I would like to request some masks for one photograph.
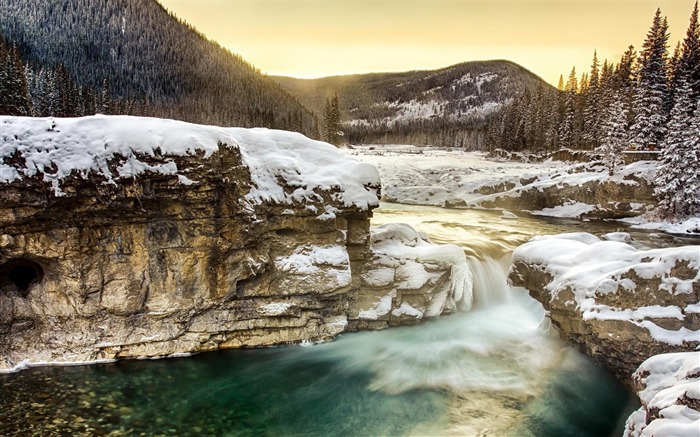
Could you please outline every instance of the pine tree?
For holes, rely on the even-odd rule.
[[[686,171],[683,175],[681,182],[683,186],[684,210],[685,215],[689,217],[700,217],[700,110],[697,109],[700,107],[700,101],[698,101],[691,124],[690,135],[684,146],[683,162]]]
[[[682,50],[681,42],[679,41],[676,46],[674,50],[673,55],[669,58],[668,63],[669,89],[671,96],[671,100],[673,100],[673,96],[675,87],[676,87],[675,80],[676,75],[680,62]]]
[[[583,116],[584,120],[582,139],[593,148],[597,147],[600,140],[600,127],[601,93],[599,79],[599,64],[597,56],[597,51],[594,51],[593,61],[591,67],[589,78],[588,90],[586,96],[585,107]]]
[[[630,91],[635,85],[637,73],[635,69],[635,66],[637,62],[637,54],[634,48],[634,46],[630,45],[627,50],[622,56],[620,61],[615,69],[613,79],[615,88],[619,90],[626,90]]]
[[[0,114],[18,116],[31,115],[31,102],[29,98],[26,76],[26,68],[24,63],[16,46],[9,46],[0,35]]]
[[[626,106],[625,101],[617,92],[613,96],[604,116],[604,121],[602,125],[602,136],[601,145],[599,149],[604,154],[606,163],[610,175],[614,175],[615,167],[622,162],[621,153],[628,143],[628,110]]]
[[[575,67],[572,69],[567,82],[565,90],[565,99],[564,112],[559,134],[560,142],[564,147],[574,147],[577,136],[576,128],[577,130],[577,100],[578,82]]]
[[[681,69],[677,79],[676,100],[670,116],[668,127],[669,133],[664,141],[661,156],[661,161],[658,167],[655,182],[655,193],[659,201],[659,208],[662,214],[669,218],[676,218],[683,217],[700,212],[696,205],[699,200],[686,198],[689,189],[693,193],[692,184],[697,182],[700,165],[698,149],[700,145],[698,138],[700,126],[700,117],[692,115],[692,87],[687,79],[685,71]]]
[[[631,128],[631,140],[638,146],[644,148],[648,146],[658,146],[662,141],[666,133],[667,109],[670,103],[670,98],[668,90],[667,59],[668,25],[666,19],[661,17],[661,10],[657,9],[651,28],[644,43],[640,60],[639,83],[634,101],[634,108],[635,116],[634,123]]]
[[[327,98],[324,113],[324,139],[329,143],[336,145],[340,144],[344,135],[340,119],[339,100],[336,93],[332,98]]]
[[[700,25],[698,19],[698,4],[696,0],[690,19],[690,23],[683,41],[682,50],[676,70],[683,70],[685,77],[691,89],[691,100],[696,101],[700,96]],[[674,79],[673,85],[677,87],[678,85]]]

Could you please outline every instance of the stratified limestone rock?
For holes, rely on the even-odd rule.
[[[515,250],[509,278],[511,284],[528,289],[533,297],[542,303],[553,323],[564,339],[573,344],[614,373],[623,383],[630,384],[630,376],[645,359],[661,353],[695,350],[700,343],[700,246],[649,250],[638,250],[625,243],[617,241],[602,241],[593,235],[581,233],[537,238]]]
[[[1,152],[0,171],[0,372],[37,363],[70,363],[125,358],[165,356],[227,348],[249,347],[328,340],[348,329],[380,329],[391,325],[410,324],[470,302],[469,273],[461,248],[428,244],[411,229],[390,254],[378,237],[371,248],[369,219],[378,203],[379,177],[375,168],[338,153],[336,148],[293,133],[260,129],[224,129],[156,119],[96,116],[77,119],[40,119],[0,117]],[[361,316],[379,295],[391,294],[387,316],[375,318]]]
[[[362,280],[353,274],[352,264],[361,265],[369,253],[369,219],[378,202],[379,179],[375,169],[338,153],[334,147],[286,132],[205,127],[171,121],[125,117],[91,117],[80,119],[32,119],[0,117],[3,159],[0,163],[0,370],[13,368],[25,360],[32,362],[76,362],[128,357],[159,356],[232,347],[254,346],[329,339],[346,329],[348,300],[355,299]]]

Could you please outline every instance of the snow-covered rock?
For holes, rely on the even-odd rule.
[[[158,119],[118,116],[95,116],[71,119],[0,117],[0,372],[34,363],[101,361],[119,358],[164,356],[223,348],[317,341],[332,338],[348,326],[348,301],[356,299],[361,279],[353,274],[352,263],[360,268],[369,250],[369,216],[378,203],[379,177],[375,168],[345,155],[332,146],[294,133],[262,129],[219,128]]]
[[[458,310],[470,310],[472,303],[472,277],[463,248],[449,244],[433,244],[423,235],[407,224],[388,224],[371,229],[371,261],[365,264],[362,276],[362,288],[355,308],[350,308],[350,325],[362,328],[378,329],[388,326],[415,324],[424,318],[434,318],[443,313]]]
[[[621,167],[613,176],[609,175],[607,167],[603,165],[580,164],[547,174],[538,175],[536,178],[512,185],[506,189],[466,202],[467,207],[506,208],[528,211],[536,215],[556,217],[585,218],[626,218],[640,215],[652,209],[656,203],[653,193],[653,178],[657,163],[650,161],[640,161]]]
[[[610,369],[624,382],[629,383],[631,374],[646,359],[659,353],[695,350],[700,344],[700,246],[692,246],[647,250],[638,250],[622,241],[604,241],[586,232],[535,238],[514,251],[509,279],[515,285],[522,286],[549,311],[553,324],[567,340],[579,346],[596,360]]]
[[[700,435],[700,351],[657,355],[646,360],[633,375],[635,388],[638,392],[642,404],[641,408],[630,416],[626,425],[625,437],[695,437]]]
[[[62,196],[75,179],[89,180],[105,185],[114,185],[121,181],[130,181],[151,174],[170,176],[180,184],[197,186],[196,170],[178,162],[177,157],[199,157],[206,159],[226,148],[240,156],[243,165],[250,175],[251,180],[246,189],[245,199],[253,204],[270,203],[318,203],[325,193],[331,193],[341,206],[365,209],[378,204],[377,192],[380,182],[377,170],[372,166],[341,157],[336,148],[326,143],[311,140],[298,133],[260,129],[225,128],[197,125],[178,121],[141,117],[96,115],[82,118],[36,118],[0,116],[0,184],[25,183],[29,179],[49,185],[54,196]]]
[[[38,364],[96,362],[123,358],[169,356],[225,348],[324,341],[346,330],[371,329],[411,323],[471,304],[471,276],[460,247],[432,245],[412,228],[400,225],[380,229],[371,239],[369,219],[378,202],[380,180],[376,168],[347,156],[333,146],[294,133],[261,129],[218,128],[150,118],[98,116],[74,119],[0,118],[0,373]]]

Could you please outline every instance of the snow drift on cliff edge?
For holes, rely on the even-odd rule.
[[[11,182],[21,178],[39,176],[52,185],[54,193],[58,196],[62,195],[61,182],[72,174],[85,178],[90,173],[96,173],[104,177],[108,183],[150,172],[177,176],[181,184],[197,184],[180,173],[175,162],[166,157],[203,152],[206,158],[219,150],[219,144],[238,148],[252,176],[253,186],[246,198],[253,203],[271,202],[282,203],[302,202],[318,198],[316,191],[340,188],[337,200],[346,207],[354,206],[363,209],[378,205],[377,191],[380,184],[379,174],[373,166],[344,155],[331,145],[310,139],[297,133],[259,128],[252,129],[205,126],[170,120],[141,117],[96,115],[82,118],[56,118],[0,117],[0,183]],[[166,158],[164,164],[150,165],[139,160],[139,156],[154,156],[157,150]],[[127,160],[114,171],[110,169],[109,162],[116,155]],[[295,189],[290,193],[285,193],[283,185]]]

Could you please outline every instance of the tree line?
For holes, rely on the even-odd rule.
[[[54,81],[61,83],[67,75],[74,86],[67,101],[74,101],[78,93],[88,110],[81,109],[82,114],[91,112],[93,94],[97,112],[125,113],[183,120],[194,123],[246,127],[267,127],[296,131],[318,138],[318,122],[315,116],[276,83],[238,56],[205,37],[190,25],[171,14],[155,0],[113,1],[109,0],[4,0],[0,2],[0,27],[9,46],[15,46],[19,54],[36,74],[27,78],[27,86]],[[65,115],[54,108],[51,115]],[[111,96],[110,102],[101,98],[105,95]]]
[[[114,98],[108,91],[108,82],[105,78],[101,90],[95,90],[87,86],[80,86],[75,83],[64,65],[60,64],[54,68],[31,63],[24,59],[17,46],[8,44],[0,32],[0,114],[5,115],[43,117],[47,116],[68,117],[75,117],[96,114],[135,114],[143,111],[143,102]]]
[[[669,216],[678,217],[700,215],[700,113],[697,109],[700,96],[700,29],[698,23],[698,6],[697,1],[691,14],[689,26],[684,39],[670,53],[668,22],[658,8],[639,54],[631,44],[617,63],[600,62],[595,51],[590,70],[579,77],[574,67],[565,82],[563,75],[559,81],[558,92],[550,93],[539,91],[533,94],[526,91],[490,121],[487,141],[491,149],[500,148],[511,150],[552,150],[563,148],[595,150],[603,154],[612,174],[624,149],[639,150],[660,150],[661,161],[656,182],[656,193],[660,200],[660,211]]]

